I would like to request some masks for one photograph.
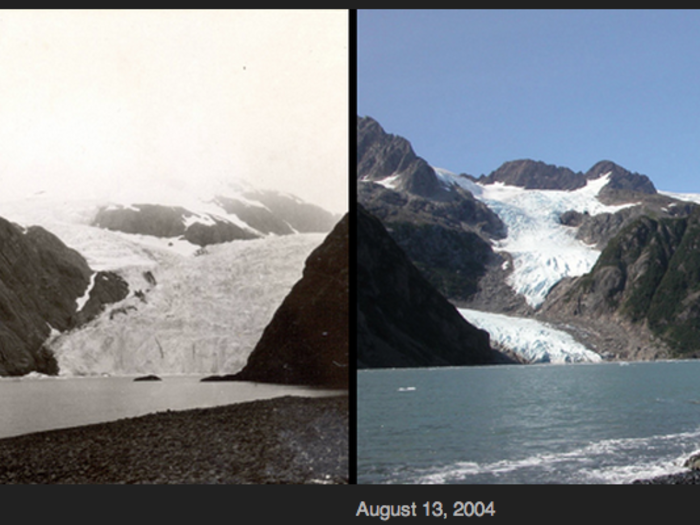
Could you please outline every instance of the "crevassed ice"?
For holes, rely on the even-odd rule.
[[[602,357],[575,340],[571,335],[548,324],[532,319],[514,317],[501,314],[487,313],[469,309],[458,309],[459,313],[468,321],[479,328],[488,331],[492,340],[520,355],[529,362],[538,363],[557,363],[598,362],[602,361]]]
[[[518,293],[524,295],[528,303],[535,308],[541,305],[550,289],[563,278],[582,275],[590,271],[600,255],[600,251],[575,238],[575,229],[560,224],[559,216],[566,211],[572,210],[593,215],[605,212],[613,213],[632,204],[606,206],[598,200],[597,195],[609,180],[609,173],[598,179],[590,181],[586,186],[574,191],[544,190],[527,190],[502,184],[484,185],[482,194],[478,197],[492,208],[508,227],[508,237],[495,245],[495,249],[506,251],[513,257],[513,271],[509,278],[509,284]]]
[[[508,228],[508,238],[494,243],[495,250],[508,252],[513,257],[513,271],[510,275],[508,283],[516,292],[524,296],[529,305],[536,308],[541,305],[550,289],[563,278],[582,275],[590,271],[601,252],[575,238],[575,229],[560,224],[559,218],[562,213],[572,210],[593,215],[606,212],[612,213],[635,204],[611,206],[605,205],[597,198],[600,191],[609,181],[610,173],[589,181],[585,187],[573,191],[553,190],[530,190],[498,183],[487,185],[478,184],[463,177],[459,177],[446,170],[439,170],[439,176],[444,184],[457,184],[471,191],[475,197],[485,203],[498,215]]]

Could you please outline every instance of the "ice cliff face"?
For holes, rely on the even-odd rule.
[[[528,363],[551,363],[555,364],[570,363],[601,362],[602,358],[598,353],[592,351],[577,341],[568,333],[535,319],[517,318],[509,316],[466,309],[459,309],[460,314],[467,320],[476,326],[489,332],[493,344],[497,347],[511,350]]]
[[[133,260],[133,264],[122,269],[130,278],[133,292],[128,298],[109,309],[100,317],[79,330],[59,335],[49,342],[48,346],[55,354],[62,375],[118,375],[210,373],[237,372],[242,368],[276,309],[301,275],[305,258],[323,239],[322,234],[301,234],[221,244],[187,255],[175,253],[167,246],[150,245],[143,260]],[[130,242],[138,245],[138,238]],[[129,246],[135,252],[138,246]]]

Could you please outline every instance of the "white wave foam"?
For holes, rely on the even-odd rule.
[[[625,438],[601,440],[566,452],[533,454],[524,458],[483,463],[464,461],[430,469],[422,469],[412,482],[419,484],[443,484],[468,482],[470,477],[480,476],[481,483],[484,476],[493,476],[495,482],[512,483],[513,473],[520,479],[524,478],[534,479],[533,483],[588,484],[628,484],[638,479],[645,479],[684,471],[683,462],[695,451],[700,434],[700,429],[692,432],[637,438]]]

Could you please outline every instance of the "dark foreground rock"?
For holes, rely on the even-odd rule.
[[[689,485],[700,484],[700,471],[692,470],[688,470],[690,471],[661,476],[649,479],[639,480],[635,480],[632,484],[657,485]]]
[[[102,484],[131,483],[156,484],[284,484],[347,483],[349,474],[348,415],[348,396],[310,398],[288,397],[204,409],[162,412],[141,417],[68,429],[36,433],[0,440],[0,483],[77,484],[97,483]]]
[[[307,258],[302,278],[294,286],[275,313],[249,357],[246,366],[233,378],[242,381],[321,386],[336,388],[347,388],[349,381],[349,214],[346,214],[325,239]]]
[[[427,281],[385,229],[381,223],[358,204],[357,229],[358,322],[357,327],[357,368],[393,368],[439,366],[462,366],[504,363],[513,361],[491,347],[489,334],[468,323],[459,313],[456,308]]]
[[[200,380],[200,382],[219,382],[236,381],[240,381],[237,374],[225,374],[223,375],[214,375],[205,377]]]
[[[151,375],[142,376],[134,378],[135,383],[136,382],[147,381],[159,381],[163,380],[159,377],[155,375],[151,374]]]

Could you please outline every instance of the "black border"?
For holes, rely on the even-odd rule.
[[[357,232],[356,228],[357,198],[356,184],[357,146],[356,134],[357,124],[357,10],[349,10],[349,93],[348,136],[349,140],[348,167],[350,230],[350,258],[349,262],[350,290],[350,332],[350,362],[354,364],[350,375],[349,390],[350,427],[349,442],[349,460],[350,466],[349,479],[350,483],[356,483],[357,477],[357,395],[357,376],[354,365],[357,361],[356,329],[357,323],[357,309],[353,306],[357,303],[356,290],[356,262],[355,249]]]

